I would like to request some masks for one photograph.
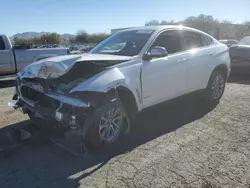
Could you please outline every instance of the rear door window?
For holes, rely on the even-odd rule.
[[[204,41],[201,34],[189,31],[185,31],[183,32],[184,42],[184,49],[187,50],[195,49],[200,48],[205,46]]]
[[[3,39],[2,35],[1,37],[0,35],[0,50],[5,50],[5,45]]]
[[[250,45],[250,37],[246,37],[242,39],[237,43],[240,45]]]

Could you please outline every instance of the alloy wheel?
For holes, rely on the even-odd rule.
[[[215,76],[215,77],[212,82],[212,96],[214,100],[215,100],[219,99],[222,95],[225,87],[225,82],[223,77],[221,76],[223,75],[218,74],[220,75]]]
[[[117,138],[121,130],[123,121],[123,112],[121,108],[113,108],[108,111],[104,113],[103,114],[100,121],[99,126],[99,131],[100,139],[103,141],[107,142],[111,142]]]

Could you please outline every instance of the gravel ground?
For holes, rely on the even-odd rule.
[[[131,135],[109,149],[103,150],[84,157],[75,157],[44,139],[36,139],[40,136],[35,135],[30,141],[26,142],[6,155],[0,155],[0,187],[20,188],[53,187],[63,188],[70,187],[151,187],[155,188],[162,187],[200,187],[204,188],[231,187],[250,187],[250,128],[249,124],[250,120],[250,81],[244,81],[237,79],[227,85],[225,93],[220,103],[213,110],[207,107],[193,96],[189,96],[154,107],[145,111],[139,115],[134,124]],[[13,90],[12,83],[7,82],[0,84],[0,97],[0,113],[2,132],[13,128],[28,124],[27,117],[22,115],[19,111],[14,111],[6,106]]]

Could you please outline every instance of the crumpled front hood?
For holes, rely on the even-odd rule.
[[[77,59],[81,58],[81,56],[79,55],[68,55],[64,56],[61,56],[49,58],[44,59],[33,63],[24,68],[23,70],[18,73],[18,77],[19,76],[22,78],[45,78],[43,79],[51,78],[55,78],[62,75],[63,74],[74,65]]]
[[[24,68],[24,69],[17,74],[21,78],[41,78],[46,79],[53,78],[57,78],[63,75],[71,69],[76,63],[81,62],[88,61],[93,61],[98,63],[98,61],[103,61],[107,62],[112,61],[112,62],[116,61],[121,62],[130,60],[132,57],[101,54],[92,54],[86,53],[88,54],[76,55],[70,55],[60,56],[44,59],[33,63]]]

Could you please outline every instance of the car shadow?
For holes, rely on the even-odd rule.
[[[250,83],[250,71],[249,74],[231,74],[228,80],[229,83],[236,83],[240,84],[249,85]]]
[[[116,156],[133,150],[139,146],[144,144],[156,138],[173,131],[204,116],[212,110],[216,106],[210,106],[208,105],[196,95],[191,95],[183,97],[150,108],[140,113],[132,124],[131,132],[129,136],[124,136],[115,144],[108,148],[105,148],[91,153],[84,157],[76,157],[72,155],[52,144],[48,143],[39,147],[30,147],[23,150],[20,150],[7,158],[8,162],[6,163],[12,163],[24,167],[20,164],[25,164],[25,168],[29,169],[29,170],[34,168],[32,165],[36,164],[35,169],[47,169],[45,170],[40,170],[41,174],[39,172],[35,171],[36,176],[43,177],[43,176],[50,177],[51,181],[44,180],[40,185],[36,185],[36,181],[29,181],[29,187],[58,187],[62,188],[67,187],[76,187],[80,185],[79,181],[87,177],[103,167],[109,160]],[[83,173],[73,179],[68,179],[71,175],[83,172]],[[4,169],[7,164],[1,162],[0,158],[0,169]],[[24,181],[28,178],[23,175],[18,178]],[[84,172],[83,171],[90,168],[94,168],[90,171]],[[9,166],[7,171],[12,171]],[[42,173],[46,170],[46,174],[42,174]],[[32,142],[32,139],[28,142],[28,143]],[[19,168],[11,166],[13,168]]]
[[[218,104],[210,105],[196,95],[191,94],[187,96],[178,98],[162,104],[154,106],[140,113],[132,124],[130,133],[128,136],[124,136],[121,140],[111,147],[107,149],[100,150],[94,154],[99,157],[102,156],[98,160],[109,159],[117,155],[131,151],[137,147],[168,133],[175,131],[179,128],[183,126],[196,120],[201,118],[214,109]],[[104,154],[107,154],[106,158]]]

